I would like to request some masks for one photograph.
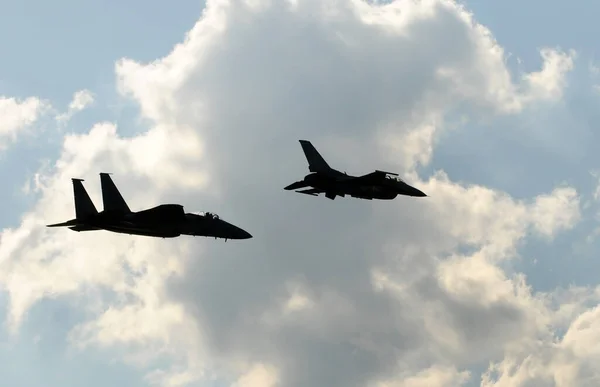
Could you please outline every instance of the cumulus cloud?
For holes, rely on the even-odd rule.
[[[56,120],[64,124],[70,120],[75,114],[85,109],[94,103],[94,95],[90,90],[84,89],[85,90],[80,90],[74,93],[73,98],[68,107],[67,111],[56,116]]]
[[[561,97],[566,81],[564,75],[573,69],[576,53],[572,49],[569,53],[565,53],[555,50],[546,48],[541,50],[541,54],[543,59],[543,68],[538,72],[534,72],[523,76],[525,82],[525,86],[529,94],[526,98],[536,100],[555,100]]]
[[[565,310],[556,313],[562,317],[568,317],[570,323],[564,335],[558,339],[550,337],[543,341],[533,342],[527,347],[514,348],[507,352],[503,360],[492,364],[482,376],[482,387],[506,387],[510,386],[523,387],[528,386],[539,387],[551,385],[559,387],[573,386],[574,385],[588,387],[597,385],[600,378],[600,370],[597,365],[599,360],[597,348],[593,343],[597,340],[598,324],[598,290],[592,291],[581,289],[571,289],[568,294],[579,299],[566,305]]]
[[[571,228],[580,220],[581,216],[579,209],[579,200],[577,196],[577,192],[571,188],[558,188],[550,195],[546,195],[536,198],[536,202],[531,215],[536,218],[535,222],[535,226],[540,233],[551,236],[557,231]]]
[[[523,240],[539,234],[551,238],[580,219],[577,191],[566,186],[524,201],[481,185],[456,183],[441,170],[428,178],[419,177],[415,167],[428,163],[449,113],[466,115],[525,114],[528,106],[560,97],[565,75],[572,67],[572,54],[542,49],[542,69],[514,78],[504,64],[504,52],[487,29],[453,1],[435,0],[374,5],[359,1],[208,1],[203,16],[169,55],[146,65],[125,58],[115,65],[119,90],[139,103],[142,116],[151,122],[147,132],[128,138],[120,136],[116,125],[101,122],[85,134],[65,136],[60,159],[37,179],[42,198],[17,228],[4,230],[0,247],[0,281],[10,296],[10,326],[16,330],[33,304],[45,297],[68,297],[91,317],[73,329],[70,338],[75,345],[117,346],[127,351],[126,361],[149,370],[148,381],[175,386],[214,376],[242,386],[457,386],[477,378],[470,370],[495,361],[508,367],[541,348],[552,348],[557,313],[561,310],[565,325],[578,332],[577,316],[555,307],[548,296],[533,292],[522,274],[508,272],[501,264],[515,257]],[[115,171],[114,179],[134,211],[163,202],[179,202],[189,209],[211,210],[251,231],[255,239],[225,244],[202,238],[157,240],[104,233],[81,233],[43,228],[43,224],[72,217],[71,177],[84,177],[92,199],[99,199],[98,171]],[[430,196],[426,198],[399,198],[392,202],[314,199],[281,190],[307,171],[297,139],[311,139],[331,164],[355,173],[394,168]],[[172,367],[157,368],[152,361],[169,357]],[[576,334],[564,336],[565,344],[582,340]],[[583,356],[570,358],[578,365]]]
[[[50,105],[36,97],[30,97],[23,100],[2,96],[0,96],[0,150],[5,148],[8,143],[15,140],[19,132],[27,128],[38,120],[45,110]]]

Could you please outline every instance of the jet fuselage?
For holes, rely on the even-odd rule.
[[[356,177],[333,170],[332,173],[322,173],[316,172],[305,176],[303,180],[305,184],[326,192],[332,192],[339,196],[347,195],[358,198],[369,199],[391,200],[395,198],[399,195],[416,196],[426,196],[421,191],[401,181],[389,179],[383,179],[379,182],[366,184],[358,184],[354,181]]]
[[[170,212],[164,210],[163,205],[148,210],[123,214],[103,212],[76,221],[70,228],[74,231],[91,228],[101,229],[118,233],[167,238],[173,238],[182,235],[203,236],[227,239],[246,239],[251,238],[250,234],[244,230],[225,221],[211,214],[204,215],[174,211]]]

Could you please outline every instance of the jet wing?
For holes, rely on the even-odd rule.
[[[79,232],[84,231],[91,231],[100,230],[102,229],[93,226],[85,225],[79,225],[70,227],[68,228],[71,229],[71,230]]]
[[[314,196],[318,196],[318,194],[324,192],[324,191],[314,188],[304,190],[296,191],[295,192],[309,195]]]

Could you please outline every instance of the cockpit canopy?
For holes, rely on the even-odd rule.
[[[193,214],[205,217],[211,219],[220,219],[218,215],[210,212],[192,212],[192,214]]]
[[[392,181],[400,182],[404,183],[404,181],[397,176],[392,175],[388,174],[386,174],[385,178]]]

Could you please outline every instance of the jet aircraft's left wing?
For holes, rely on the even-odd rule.
[[[310,188],[310,189],[295,191],[295,192],[309,195],[314,196],[318,196],[318,194],[324,192],[324,191],[314,188]]]
[[[79,232],[84,231],[91,231],[100,230],[102,229],[93,226],[85,225],[76,225],[68,228],[71,229],[71,230]]]
[[[334,200],[336,196],[340,196],[343,197],[345,196],[344,192],[339,194],[333,191],[327,192],[327,191],[315,188],[308,188],[310,189],[294,191],[296,192],[313,196],[319,196],[320,193],[325,193],[325,197],[329,199]]]

